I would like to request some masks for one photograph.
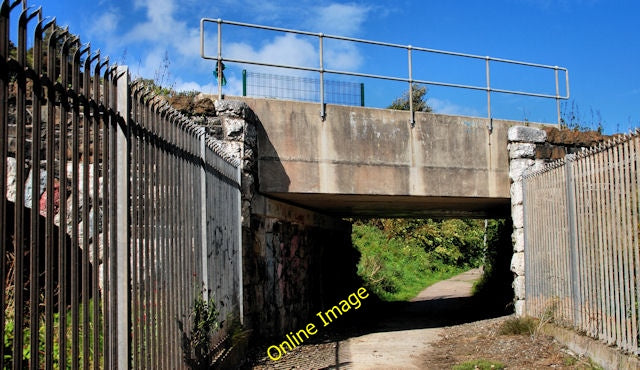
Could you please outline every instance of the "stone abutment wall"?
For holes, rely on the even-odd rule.
[[[560,130],[554,127],[547,127],[541,128],[525,126],[514,126],[508,130],[508,148],[510,161],[509,178],[510,176],[511,211],[513,223],[513,230],[512,239],[514,252],[511,264],[511,269],[514,274],[514,280],[513,284],[515,299],[515,311],[518,316],[526,315],[525,308],[525,259],[524,254],[525,248],[524,225],[523,190],[522,176],[527,173],[533,172],[541,169],[547,164],[564,157],[568,154],[573,154],[604,141],[610,138],[595,132],[581,132],[570,130]]]
[[[257,134],[261,127],[260,120],[244,102],[229,100],[214,100],[201,95],[191,99],[177,98],[170,102],[174,107],[192,115],[210,134],[222,141],[226,151],[242,162],[242,214],[244,325],[253,331],[253,336],[262,339],[276,337],[307,324],[317,311],[357,287],[356,266],[359,258],[351,242],[351,225],[347,222],[270,198],[258,192]]]

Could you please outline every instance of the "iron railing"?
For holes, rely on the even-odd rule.
[[[324,75],[328,73],[409,83],[410,122],[415,124],[413,101],[413,84],[421,84],[483,91],[487,92],[487,117],[492,120],[491,105],[491,93],[500,93],[542,98],[555,99],[559,125],[561,121],[560,100],[569,100],[569,73],[567,68],[500,58],[455,52],[398,44],[317,33],[217,19],[202,18],[200,24],[200,53],[202,58],[217,61],[218,69],[218,98],[222,100],[222,73],[221,62],[228,62],[315,72],[319,74],[320,84],[320,115],[324,120],[325,114]],[[281,64],[252,60],[223,57],[222,30],[222,24],[315,37],[318,39],[318,47],[319,67]],[[406,50],[408,59],[407,67],[408,73],[408,78],[395,76],[371,74],[325,68],[324,53],[323,47],[325,39],[329,39]],[[486,82],[485,86],[461,84],[441,81],[413,79],[413,52],[423,52],[485,61],[485,78]],[[495,88],[491,86],[491,62],[511,64],[540,69],[553,70],[555,79],[555,94],[546,94],[524,91]],[[217,23],[217,55],[208,55],[205,50],[205,23]],[[565,73],[565,94],[561,96],[560,89],[560,72]]]
[[[141,82],[130,83],[127,67],[116,66],[51,19],[44,18],[40,9],[27,8],[25,0],[2,0],[0,11],[0,204],[0,278],[4,289],[0,297],[0,336],[5,339],[0,358],[0,368],[97,368],[184,368],[177,319],[184,320],[186,332],[192,329],[189,316],[195,294],[214,295],[221,317],[242,318],[242,288],[240,238],[240,166],[220,149],[220,144],[205,135],[203,129],[168,106],[164,100],[149,93]],[[11,14],[18,13],[16,46],[10,40]],[[32,43],[26,42],[31,28]]]
[[[585,332],[589,335],[633,353],[640,354],[639,340],[640,260],[639,240],[640,236],[640,190],[638,180],[640,165],[640,138],[637,133],[623,137],[619,137],[608,143],[552,164],[544,170],[524,176],[525,288],[527,314],[556,322]]]
[[[131,368],[183,368],[180,330],[177,319],[188,324],[193,301],[201,291],[206,302],[210,293],[215,300],[221,317],[240,318],[242,306],[241,291],[240,216],[240,176],[238,163],[228,161],[219,155],[219,144],[205,135],[204,130],[168,106],[164,99],[152,95],[140,81],[132,85],[131,102],[129,192],[131,196],[130,248],[131,280]],[[192,326],[186,324],[185,331],[192,330]]]

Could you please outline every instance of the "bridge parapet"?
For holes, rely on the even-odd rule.
[[[426,113],[415,113],[416,124],[412,125],[406,111],[328,105],[326,119],[322,120],[317,116],[317,104],[265,99],[242,98],[258,117],[258,164],[260,183],[259,190],[274,197],[307,207],[338,215],[413,216],[448,216],[483,217],[509,214],[509,158],[507,150],[507,130],[520,122]]]

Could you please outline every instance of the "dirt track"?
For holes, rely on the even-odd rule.
[[[583,360],[573,358],[569,353],[549,337],[505,336],[496,334],[500,325],[507,317],[492,318],[483,308],[482,303],[471,298],[471,286],[481,273],[476,269],[435,284],[423,291],[410,302],[383,304],[373,310],[353,316],[349,325],[325,335],[321,340],[300,346],[275,363],[265,356],[264,351],[256,352],[257,359],[252,369],[445,369],[470,359],[487,359],[501,362],[509,368],[524,369],[545,367],[562,368],[582,368]]]

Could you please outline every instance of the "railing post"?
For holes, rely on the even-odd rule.
[[[129,129],[130,108],[129,95],[130,78],[127,66],[118,66],[115,78],[117,86],[117,111],[122,120],[116,125],[115,150],[114,154],[116,166],[116,172],[114,188],[115,205],[117,218],[111,221],[116,223],[115,228],[116,251],[115,268],[116,276],[112,283],[116,292],[116,301],[112,303],[112,308],[116,310],[115,332],[117,337],[112,339],[118,353],[115,365],[119,369],[129,369],[130,330],[129,299],[130,286],[129,281],[129,227],[130,223],[129,206],[129,173],[130,134]]]
[[[555,80],[556,96],[555,101],[556,99],[557,117],[558,127],[560,127],[561,123],[560,99],[559,92],[559,67],[555,66],[554,70],[555,76]]]
[[[487,108],[489,124],[489,130],[490,134],[493,129],[492,115],[491,106],[491,95],[490,72],[490,57],[486,55],[485,59],[486,73],[487,96]]]
[[[412,127],[416,126],[415,125],[415,119],[413,99],[413,89],[412,66],[412,47],[410,44],[407,48],[408,52],[408,61],[409,83],[409,92],[408,96],[409,98],[410,118],[410,122]]]
[[[320,114],[323,121],[326,115],[325,107],[324,84],[324,73],[323,50],[323,40],[324,36],[321,32],[319,35],[318,33],[319,41],[319,52],[320,72],[319,70],[320,76],[320,98],[321,110]]]
[[[202,266],[203,299],[208,303],[208,293],[209,289],[208,278],[208,262],[207,257],[208,253],[207,224],[207,208],[206,173],[205,169],[206,163],[206,138],[205,127],[199,128],[200,136],[200,155],[202,163],[201,162],[200,173],[201,209],[201,234]]]

